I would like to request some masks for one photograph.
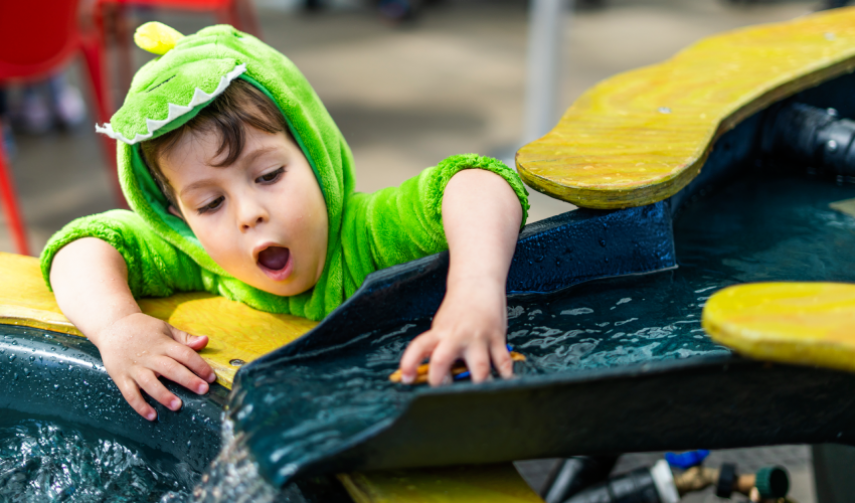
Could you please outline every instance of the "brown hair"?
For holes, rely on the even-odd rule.
[[[232,164],[241,156],[245,143],[245,127],[248,125],[267,133],[285,132],[290,137],[290,132],[283,116],[276,105],[261,91],[253,85],[241,79],[237,79],[228,86],[226,90],[186,123],[163,135],[141,143],[140,150],[144,161],[150,173],[163,193],[177,211],[178,207],[174,191],[161,169],[159,160],[168,155],[188,133],[215,131],[221,139],[215,158],[226,151],[227,156],[213,167],[224,167]]]

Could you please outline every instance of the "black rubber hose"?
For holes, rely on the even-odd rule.
[[[771,108],[767,113],[762,131],[761,148],[764,155],[788,163],[806,164],[814,168],[846,176],[855,176],[855,121],[838,117],[837,113],[832,109],[823,109],[800,103],[791,102]]]
[[[565,503],[662,503],[652,475],[649,468],[641,468],[630,472],[610,478],[607,482],[588,488],[565,501]]]

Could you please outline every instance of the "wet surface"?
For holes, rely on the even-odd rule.
[[[167,455],[97,431],[51,419],[33,417],[4,410],[0,422],[0,500],[17,503],[50,501],[81,502],[109,501],[116,502],[167,502],[184,500],[200,475],[187,465]]]
[[[828,203],[855,196],[853,186],[838,186],[824,179],[782,175],[777,179],[759,175],[734,183],[717,194],[684,210],[675,223],[677,255],[680,266],[677,270],[591,282],[549,297],[513,298],[509,301],[509,343],[529,359],[515,368],[521,379],[487,385],[497,391],[540,379],[578,376],[597,368],[629,368],[668,360],[731,355],[728,350],[712,342],[699,326],[704,301],[718,289],[746,281],[789,280],[855,281],[855,273],[846,259],[855,244],[855,219],[828,209]],[[233,397],[230,416],[266,475],[279,484],[305,466],[344,451],[392,423],[418,394],[443,391],[392,384],[388,380],[409,340],[429,327],[430,319],[420,319],[399,327],[379,327],[342,345],[290,358],[275,367],[242,380]],[[475,386],[469,382],[454,383],[457,393]]]

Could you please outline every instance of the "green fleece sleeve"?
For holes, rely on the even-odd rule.
[[[106,212],[77,219],[68,224],[50,239],[41,255],[41,270],[48,287],[52,290],[49,279],[50,268],[55,255],[62,247],[75,240],[87,237],[99,238],[114,247],[123,257],[127,265],[129,286],[135,298],[168,296],[178,291],[204,291],[200,267],[187,255],[159,236],[135,213],[125,210],[113,210]]]
[[[442,222],[442,198],[449,179],[463,169],[484,169],[502,176],[510,185],[519,199],[523,212],[521,227],[525,224],[528,207],[528,193],[516,172],[498,160],[473,154],[464,154],[449,157],[436,166],[422,171],[418,176],[408,180],[398,187],[381,190],[368,197],[364,215],[373,262],[377,269],[399,264],[445,250],[448,246]]]

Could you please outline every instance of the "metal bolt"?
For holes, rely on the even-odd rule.
[[[671,113],[671,109],[668,107],[660,107],[658,110],[660,113],[667,114]]]
[[[246,362],[240,359],[233,359],[228,363],[233,366],[241,366],[245,364]]]
[[[832,153],[837,151],[838,146],[837,141],[833,140],[829,140],[826,145],[828,151]]]

